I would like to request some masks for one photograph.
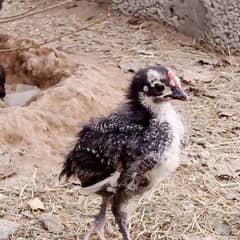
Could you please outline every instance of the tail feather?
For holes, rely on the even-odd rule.
[[[73,174],[74,175],[73,165],[72,154],[72,150],[66,157],[65,161],[63,165],[62,171],[60,172],[59,179],[60,180],[64,177],[66,177],[66,180],[70,178]]]

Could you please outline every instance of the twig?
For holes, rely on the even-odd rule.
[[[59,36],[48,41],[40,42],[42,43],[37,43],[31,46],[25,47],[19,47],[7,49],[0,49],[0,53],[10,52],[23,50],[27,50],[33,48],[39,48],[41,46],[54,42],[63,38],[64,37],[72,35],[78,32],[80,32],[86,30],[91,27],[101,23],[105,21],[106,19],[107,18],[102,18],[104,19],[96,20],[96,21],[85,26],[69,33],[67,33],[63,35]]]
[[[9,16],[4,17],[0,17],[0,20],[10,19],[14,19],[20,16],[23,16],[30,13],[31,12],[32,12],[40,6],[41,6],[42,2],[41,4],[39,4],[33,7],[25,12],[24,12],[20,14]]]
[[[31,12],[27,14],[18,16],[18,17],[5,20],[1,21],[0,20],[0,24],[4,23],[11,22],[22,19],[26,17],[32,16],[34,15],[48,11],[61,6],[71,2],[74,0],[68,0],[66,1],[65,1],[61,3],[56,4],[51,6],[35,12]]]
[[[69,239],[75,237],[83,235],[83,233],[79,232],[75,232],[77,233],[72,233],[62,234],[61,237],[61,239],[65,238]],[[55,240],[60,239],[59,236],[53,237],[54,240],[57,239]]]
[[[21,199],[25,190],[26,189],[28,185],[26,183],[21,189],[20,193],[19,194],[19,199]]]
[[[35,186],[37,186],[36,181],[37,169],[35,166],[34,172],[32,178],[33,187],[32,188],[32,199],[34,196],[34,192],[35,192],[37,187]]]

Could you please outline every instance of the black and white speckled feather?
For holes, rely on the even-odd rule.
[[[83,127],[83,128],[79,134],[79,139],[73,150],[69,154],[62,174],[66,174],[68,178],[73,174],[79,178],[83,187],[86,187],[94,184],[108,177],[121,166],[124,169],[128,169],[133,161],[142,161],[146,155],[154,151],[163,151],[171,141],[171,136],[167,122],[159,123],[153,119],[149,121],[148,126],[145,126],[140,122],[144,119],[136,119],[134,113],[127,104],[119,113],[120,114],[115,113],[109,116],[108,118],[93,122]]]

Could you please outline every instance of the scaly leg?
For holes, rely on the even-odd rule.
[[[127,216],[126,206],[128,205],[129,201],[128,197],[125,191],[123,189],[122,191],[118,191],[114,196],[112,203],[112,211],[115,218],[115,220],[119,227],[119,230],[123,237],[123,240],[131,240],[131,237],[128,228],[128,223],[127,219],[128,215]]]
[[[104,233],[104,231],[105,217],[108,203],[110,199],[109,197],[102,197],[102,203],[101,205],[100,212],[95,216],[95,220],[87,234],[85,235],[83,240],[90,240],[90,237],[92,233],[96,232],[100,239],[101,240],[105,240]]]
[[[131,203],[136,195],[140,196],[147,190],[149,186],[149,182],[147,178],[145,176],[141,175],[132,174],[129,169],[129,171],[123,172],[118,181],[119,187],[116,193],[114,194],[112,204],[112,211],[115,218],[115,220],[119,227],[119,231],[120,231],[123,237],[123,240],[131,240],[130,231],[129,233],[128,227],[127,214],[128,216],[127,208]]]

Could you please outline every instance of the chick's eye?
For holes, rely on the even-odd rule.
[[[157,91],[164,91],[165,88],[164,85],[159,84],[155,84],[154,87]]]

